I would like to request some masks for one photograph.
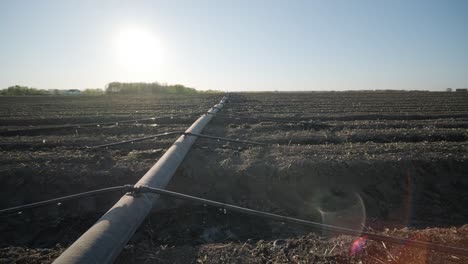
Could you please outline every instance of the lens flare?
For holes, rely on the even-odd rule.
[[[364,235],[363,237],[359,237],[353,241],[352,246],[351,244],[350,255],[352,256],[356,255],[364,246],[367,238]]]
[[[322,223],[362,231],[365,225],[366,215],[365,205],[361,197],[357,192],[336,194],[332,193],[325,195],[321,201],[321,205],[317,207],[317,209],[321,216]],[[322,234],[326,236],[333,236],[338,234],[329,230],[328,230],[323,230]]]

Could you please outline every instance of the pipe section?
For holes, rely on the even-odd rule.
[[[151,210],[154,203],[160,194],[150,193],[145,193],[137,196],[126,194],[87,231],[55,260],[53,263],[59,264],[88,263],[112,263],[144,220]],[[193,144],[197,138],[196,136],[188,136],[182,135],[175,142],[144,176],[135,184],[135,187],[144,186],[165,189],[179,165],[180,165]],[[193,123],[186,131],[186,133],[200,134],[204,128],[212,118],[224,105],[227,99],[224,96],[223,99]]]

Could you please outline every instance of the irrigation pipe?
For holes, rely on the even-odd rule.
[[[86,146],[87,149],[93,149],[112,146],[131,143],[139,141],[142,141],[154,138],[172,135],[178,134],[182,134],[186,136],[194,136],[196,137],[222,141],[238,143],[245,144],[257,145],[261,145],[265,146],[266,145],[276,146],[279,144],[272,144],[253,141],[234,139],[222,137],[213,136],[204,134],[196,133],[189,133],[182,131],[177,131],[173,132],[168,132],[160,134],[145,137],[132,139],[128,140],[105,144],[92,146]]]
[[[131,143],[135,142],[142,141],[155,138],[168,136],[173,135],[179,135],[184,133],[184,131],[175,131],[173,132],[167,132],[150,136],[139,138],[132,139],[124,141],[117,142],[99,145],[91,146],[86,146],[87,149],[93,149],[106,147],[118,145]]]
[[[215,201],[188,195],[161,189],[144,186],[134,188],[136,193],[140,192],[143,193],[151,192],[171,197],[200,203],[237,212],[250,215],[266,218],[282,222],[286,222],[311,227],[324,229],[329,231],[333,231],[348,235],[365,237],[370,240],[381,241],[402,245],[406,245],[418,248],[435,250],[458,255],[468,256],[468,249],[448,246],[433,243],[387,236],[348,228],[324,224],[300,219],[256,210]]]
[[[323,229],[336,232],[347,235],[365,237],[368,239],[376,241],[382,241],[394,244],[402,245],[406,245],[417,248],[428,249],[463,256],[468,256],[468,249],[443,245],[434,243],[383,235],[337,226],[324,224],[276,214],[261,211],[220,202],[162,189],[143,186],[123,185],[125,186],[119,186],[106,188],[62,197],[11,208],[0,210],[0,215],[17,212],[38,207],[46,206],[69,200],[92,196],[99,194],[117,191],[123,191],[130,192],[134,197],[138,197],[146,193],[153,193],[179,199],[195,202],[249,215],[271,219],[277,221],[290,223],[310,227],[316,229]]]
[[[65,201],[82,198],[96,195],[106,193],[118,191],[123,191],[128,192],[133,190],[133,185],[125,185],[123,186],[109,187],[107,188],[99,189],[80,193],[52,199],[47,200],[33,203],[14,207],[0,210],[0,215],[2,215],[14,213],[21,212],[25,210],[30,209],[47,206],[60,203]]]
[[[159,195],[154,193],[145,193],[137,197],[130,195],[125,195],[107,212],[87,231],[57,258],[53,263],[112,263],[149,213],[153,206]],[[195,142],[196,137],[188,137],[182,134],[174,143],[143,177],[135,184],[136,187],[141,186],[145,186],[163,189],[167,186],[173,175]],[[204,114],[193,123],[185,132],[198,134],[202,132],[205,127],[214,116],[209,114]],[[211,108],[208,112],[216,114],[224,105],[228,98],[224,97],[219,103]]]
[[[269,145],[271,144],[253,141],[243,140],[233,139],[221,137],[214,136],[196,133],[184,133],[184,135],[190,136],[194,136],[198,137],[203,138],[214,140],[219,140],[229,142],[241,143],[245,144],[260,145]]]
[[[18,133],[22,133],[36,131],[62,129],[76,128],[89,127],[96,127],[108,125],[113,125],[123,123],[130,123],[144,121],[152,120],[169,119],[176,117],[195,115],[197,115],[204,112],[196,112],[194,113],[190,113],[174,115],[161,117],[154,117],[138,119],[126,120],[107,122],[88,123],[82,124],[71,124],[67,125],[49,126],[34,127],[25,129],[8,130],[0,131],[0,135],[8,136],[9,135],[14,135]]]
[[[302,125],[306,126],[309,125],[316,129],[335,128],[336,128],[336,126],[325,124],[321,122],[318,122],[310,120],[292,120],[268,118],[258,117],[238,116],[231,114],[221,114],[217,113],[213,115],[224,117],[225,117],[236,120],[255,120],[261,122],[271,122],[283,124],[291,124]]]

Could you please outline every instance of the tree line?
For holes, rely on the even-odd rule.
[[[77,89],[64,90],[54,89],[45,90],[43,89],[38,89],[30,87],[17,85],[8,87],[8,88],[0,90],[0,95],[7,96],[26,96],[49,95],[86,95],[90,96],[109,95],[139,95],[162,94],[192,94],[200,92],[207,93],[217,93],[220,91],[207,90],[209,91],[198,91],[195,89],[179,84],[171,85],[165,84],[161,84],[157,82],[150,83],[138,82],[134,83],[112,82],[107,84],[104,90],[100,89],[86,89],[81,91]]]
[[[47,95],[48,91],[40,89],[32,88],[24,86],[14,85],[16,86],[11,86],[5,89],[1,90],[0,91],[0,95],[9,96],[31,95]]]
[[[134,83],[130,83],[112,82],[107,85],[106,90],[106,94],[119,94],[123,95],[142,94],[192,94],[197,93],[196,89],[188,87],[178,84],[173,85],[161,84],[157,82],[149,83],[140,82]]]

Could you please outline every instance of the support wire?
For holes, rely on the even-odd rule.
[[[378,241],[382,241],[394,244],[405,245],[418,248],[434,250],[457,255],[468,256],[468,249],[443,245],[434,243],[382,235],[343,227],[330,225],[276,214],[261,211],[220,202],[171,191],[158,188],[154,188],[146,186],[123,185],[119,186],[100,189],[81,193],[24,205],[6,209],[0,210],[0,215],[9,214],[29,209],[51,205],[69,200],[82,198],[99,194],[120,191],[130,192],[130,195],[138,196],[144,193],[152,193],[190,201],[212,206],[249,215],[271,219],[277,221],[301,225],[317,229],[333,231],[339,233],[354,236],[366,237],[368,239]]]

